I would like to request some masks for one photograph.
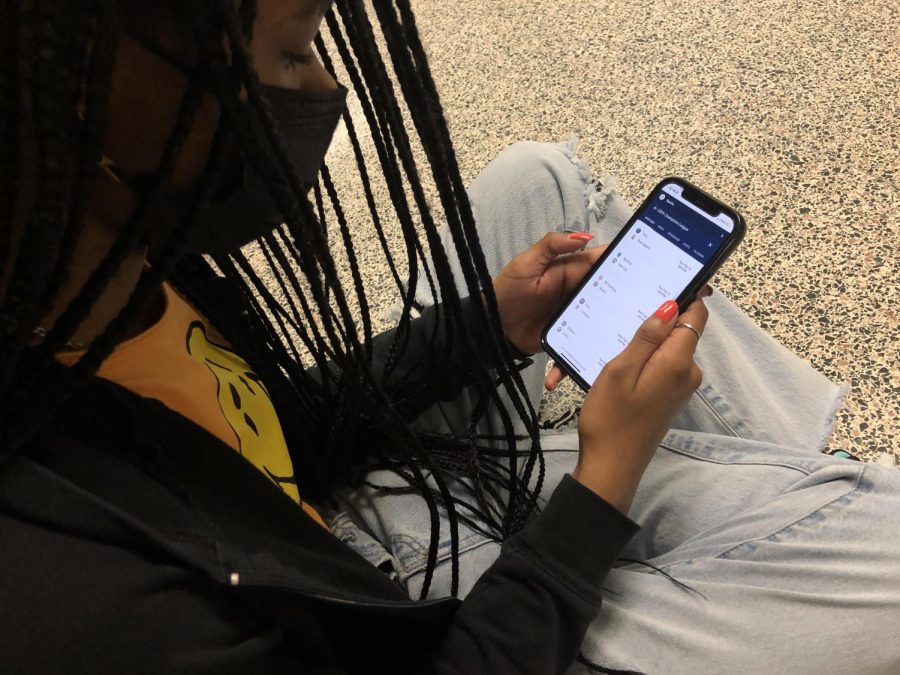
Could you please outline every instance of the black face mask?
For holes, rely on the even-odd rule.
[[[213,196],[199,205],[190,248],[195,253],[226,253],[234,251],[249,242],[272,231],[285,220],[267,190],[265,179],[248,164],[241,152],[236,151],[219,184],[210,191]],[[314,92],[263,86],[262,93],[268,102],[287,157],[307,193],[315,184],[329,146],[346,105],[347,90],[343,87],[333,90]]]
[[[226,135],[225,168],[215,178],[206,198],[198,206],[188,250],[195,253],[227,254],[272,231],[285,221],[270,194],[265,179],[248,164],[234,137],[233,131]],[[347,89],[341,85],[335,90],[305,91],[262,85],[261,92],[266,100],[283,144],[284,152],[302,185],[308,192],[315,184],[334,133],[346,107]],[[192,198],[183,192],[162,189],[146,219],[150,223],[168,222],[174,223],[183,219]],[[105,157],[101,166],[118,181],[128,185],[137,196],[145,195],[150,175],[128,176],[119,171],[111,160]],[[190,78],[193,70],[176,56],[137,33],[132,36],[144,47]],[[150,255],[152,261],[157,243],[150,235]]]

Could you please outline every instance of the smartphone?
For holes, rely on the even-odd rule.
[[[681,178],[668,176],[657,185],[590,270],[571,299],[551,321],[541,337],[544,349],[583,389],[588,390],[604,366],[624,349],[642,323],[667,299],[676,299],[682,312],[742,240],[746,228],[741,214]]]

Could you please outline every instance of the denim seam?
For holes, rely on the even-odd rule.
[[[837,414],[843,406],[849,394],[850,388],[849,384],[845,382],[839,385],[839,386],[823,427],[817,440],[815,447],[821,451],[826,448],[829,440],[834,431],[837,420]]]
[[[853,489],[838,496],[800,518],[769,534],[764,537],[756,537],[737,544],[717,555],[713,558],[721,558],[740,547],[753,542],[766,540],[788,531],[802,522],[832,505],[853,495],[859,491],[862,478],[866,466],[862,466],[858,471]]]
[[[670,445],[663,441],[660,446],[672,452],[703,461],[723,465],[760,466],[775,466],[795,470],[807,476],[811,475],[812,471],[797,465],[786,462],[759,461],[747,461],[741,460],[731,461],[727,461],[696,454],[687,450]]]
[[[404,582],[416,575],[423,572],[427,564],[427,549],[421,545],[417,539],[408,535],[400,534],[391,535],[392,544],[391,553],[397,563],[397,571]],[[458,551],[460,555],[480,547],[492,541],[491,539],[479,536],[476,532],[460,539]],[[403,564],[404,557],[394,550],[393,541],[401,541],[415,551],[415,564]],[[436,564],[440,564],[451,558],[450,552],[443,556],[439,554],[436,558]]]
[[[716,410],[712,404],[702,392],[699,388],[696,393],[701,402],[706,406],[716,419],[718,419],[727,430],[736,438],[742,438],[727,420]],[[709,385],[711,389],[711,385]]]
[[[733,545],[716,555],[699,558],[692,558],[658,566],[659,570],[666,571],[679,566],[690,564],[698,560],[720,559],[739,548],[753,542],[763,541],[787,531],[832,505],[853,495],[858,492],[866,469],[865,465],[858,469],[854,487],[794,521],[785,525],[777,530],[764,536],[750,538]]]

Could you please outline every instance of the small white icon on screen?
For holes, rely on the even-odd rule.
[[[663,194],[660,195],[660,200],[665,200],[665,195]]]

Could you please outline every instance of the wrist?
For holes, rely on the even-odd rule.
[[[595,449],[582,447],[578,462],[572,474],[573,478],[602,498],[624,514],[628,513],[647,463],[635,457],[626,450],[613,453],[608,451],[600,453]]]
[[[586,472],[578,468],[571,474],[574,479],[611,505],[623,515],[627,515],[634,498],[637,485],[614,480],[607,476]]]
[[[510,334],[515,331],[509,331],[503,319],[503,312],[498,298],[498,312],[500,317],[501,329],[514,358],[518,360],[530,359],[535,353],[524,349],[518,346],[520,341]],[[487,304],[483,293],[481,294],[482,302]]]
[[[513,356],[517,360],[522,360],[529,359],[535,354],[523,350],[519,348],[513,340],[504,332],[506,339]]]

